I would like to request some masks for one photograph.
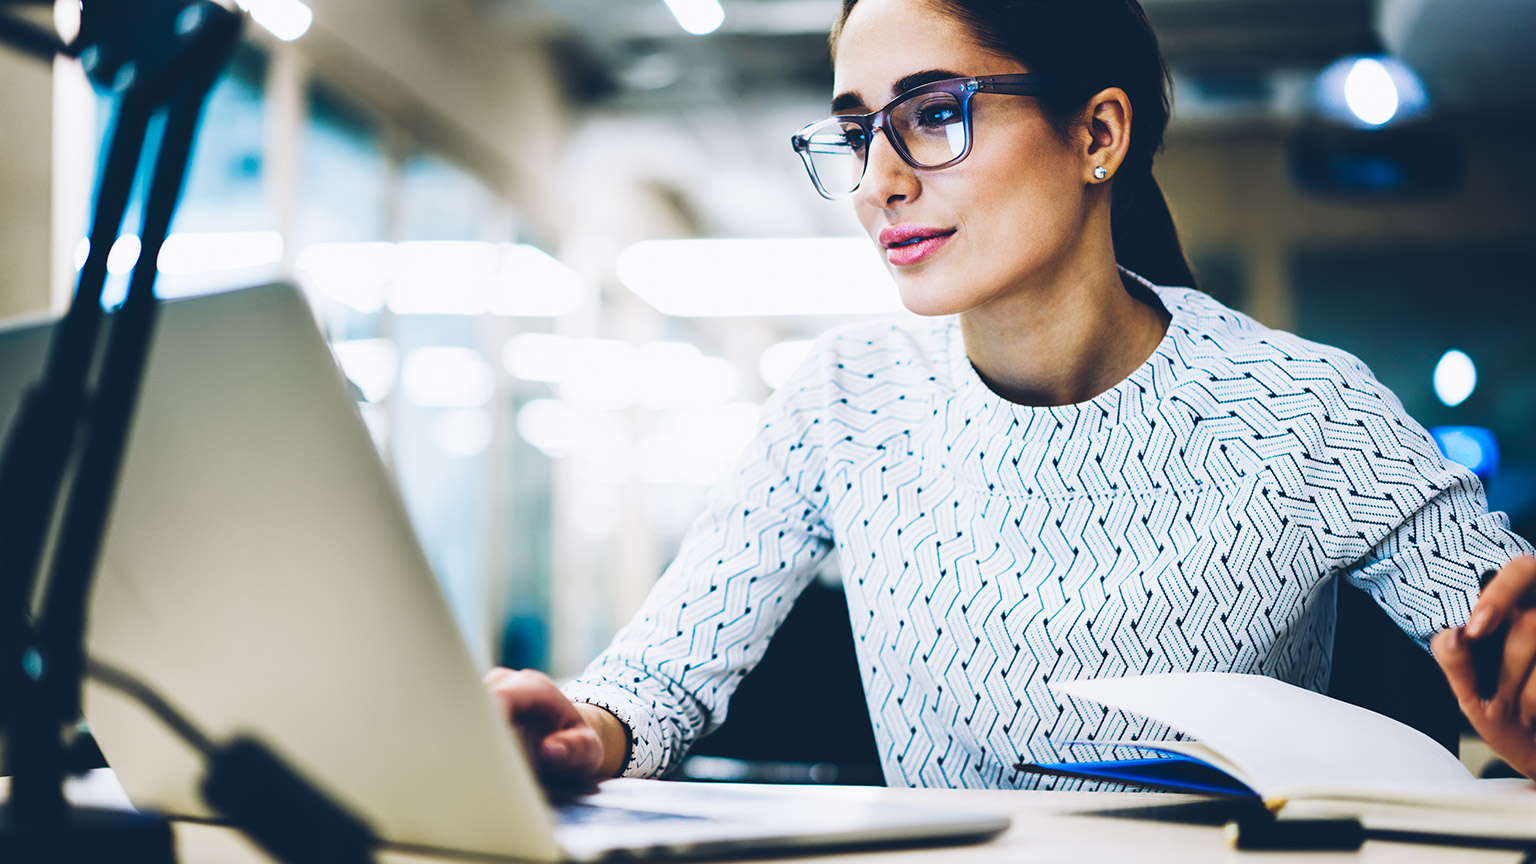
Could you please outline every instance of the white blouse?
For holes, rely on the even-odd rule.
[[[633,733],[626,775],[655,776],[674,766],[695,739],[725,721],[729,696],[755,664],[827,551],[835,549],[846,592],[867,702],[886,780],[896,786],[1071,788],[1074,782],[1020,773],[1016,762],[1069,760],[1068,740],[1156,740],[1173,734],[1163,727],[1053,693],[1052,681],[1179,670],[1255,671],[1321,692],[1329,679],[1338,574],[1369,593],[1421,645],[1439,629],[1466,621],[1481,572],[1532,550],[1486,502],[1480,483],[1465,467],[1444,460],[1429,435],[1356,357],[1259,324],[1194,290],[1149,285],[1172,315],[1157,351],[1127,379],[1086,403],[1051,407],[1020,406],[994,395],[971,368],[955,318],[865,322],[824,334],[808,362],[765,405],[760,431],[733,473],[720,485],[636,617],[565,692],[620,716]]]

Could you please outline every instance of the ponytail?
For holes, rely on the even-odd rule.
[[[1122,171],[1115,177],[1111,207],[1112,239],[1117,263],[1157,285],[1197,288],[1196,280],[1182,247],[1173,218],[1159,185],[1148,166],[1139,170]]]

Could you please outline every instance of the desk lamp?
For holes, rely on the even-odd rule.
[[[149,815],[70,808],[64,799],[65,749],[62,731],[79,718],[87,601],[154,327],[156,262],[179,197],[204,100],[238,40],[242,17],[208,0],[82,0],[79,35],[67,44],[11,15],[0,14],[0,39],[24,52],[50,60],[55,53],[79,58],[97,91],[114,97],[116,105],[96,189],[89,250],[72,304],[53,336],[43,376],[25,394],[0,455],[0,700],[13,775],[9,805],[0,814],[0,858],[9,861],[73,860],[172,861],[171,834],[165,820]],[[104,316],[101,301],[108,254],[121,228],[152,117],[164,115],[140,229],[142,250],[89,391]],[[45,559],[50,567],[39,615],[31,615],[34,587]],[[70,461],[75,462],[57,533],[51,531]]]
[[[12,862],[112,860],[132,864],[158,864],[175,860],[169,823],[156,815],[70,808],[61,792],[66,763],[63,730],[79,718],[81,682],[84,673],[136,700],[192,746],[208,766],[202,789],[207,804],[285,864],[363,864],[377,840],[368,826],[321,793],[259,741],[243,737],[221,744],[211,741],[151,688],[100,658],[85,658],[84,633],[90,583],[98,561],[158,310],[153,290],[157,261],[180,195],[195,133],[206,97],[237,43],[244,17],[210,0],[75,0],[81,11],[79,36],[66,43],[20,20],[0,13],[0,40],[44,60],[58,53],[79,58],[97,90],[115,98],[116,110],[98,181],[88,254],[72,305],[53,335],[43,377],[24,396],[0,454],[0,706],[13,772],[10,802],[0,813],[0,860]],[[119,234],[152,117],[164,117],[144,207],[140,252],[124,302],[97,361],[108,253]],[[45,559],[49,569],[39,616],[30,615],[34,585]],[[70,462],[75,463],[58,530],[51,529]]]

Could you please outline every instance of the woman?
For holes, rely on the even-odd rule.
[[[847,0],[834,34],[835,116],[795,136],[815,184],[827,198],[850,194],[864,229],[882,250],[908,309],[927,317],[916,324],[865,323],[824,335],[810,361],[766,405],[760,432],[636,617],[579,680],[560,691],[539,674],[496,669],[487,679],[548,778],[661,774],[725,717],[727,702],[826,553],[835,548],[847,593],[867,700],[887,781],[893,785],[1027,787],[1038,781],[1013,765],[1069,758],[1052,741],[1162,737],[1167,730],[1054,695],[1052,680],[1179,670],[1256,671],[1319,690],[1327,686],[1336,573],[1368,591],[1419,641],[1466,619],[1477,596],[1477,574],[1531,551],[1500,514],[1489,514],[1477,479],[1441,458],[1432,441],[1355,357],[1261,326],[1189,288],[1193,281],[1150,167],[1168,117],[1166,68],[1136,0]],[[1536,628],[1512,648],[1511,670],[1536,653]]]

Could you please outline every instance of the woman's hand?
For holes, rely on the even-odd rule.
[[[580,784],[615,776],[622,767],[628,744],[628,731],[621,721],[602,708],[569,700],[548,676],[536,671],[494,668],[482,679],[488,691],[521,737],[530,763],[545,783]]]
[[[1536,654],[1536,558],[1524,556],[1508,563],[1483,589],[1465,628],[1444,629],[1431,639],[1431,649],[1447,677],[1462,710],[1482,739],[1514,768],[1527,776],[1536,777],[1536,678],[1531,677]],[[1472,647],[1474,641],[1495,636],[1508,623],[1495,695],[1486,703],[1476,692]]]

